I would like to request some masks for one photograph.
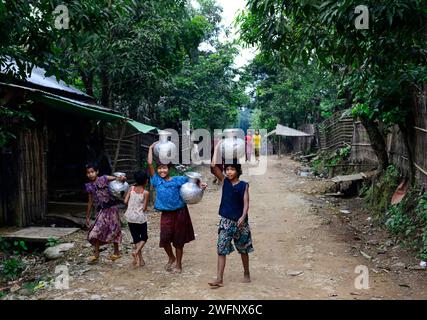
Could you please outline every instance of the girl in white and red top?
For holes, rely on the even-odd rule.
[[[148,205],[149,193],[146,189],[146,186],[148,182],[148,175],[143,172],[137,172],[134,176],[136,184],[132,186],[126,196],[124,201],[128,206],[124,216],[126,218],[133,240],[135,250],[132,252],[133,262],[134,266],[144,266],[145,264],[144,260],[143,260],[141,251],[148,239],[146,210]]]

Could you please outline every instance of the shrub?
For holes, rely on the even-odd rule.
[[[372,213],[373,217],[380,222],[384,222],[385,214],[389,206],[392,196],[396,189],[398,185],[400,176],[400,172],[396,167],[391,165],[386,170],[383,175],[377,178],[372,183],[370,187],[366,192],[365,201],[365,208]]]
[[[418,250],[418,255],[420,259],[427,260],[427,193],[422,193],[417,189],[413,187],[407,194],[403,200],[398,204],[389,208],[386,215],[387,218],[386,223],[387,228],[393,233],[397,235],[405,246]]]
[[[20,276],[23,271],[25,267],[24,263],[20,260],[15,258],[10,258],[5,260],[4,260],[2,264],[3,264],[2,268],[1,273],[4,278],[8,280],[14,280]]]

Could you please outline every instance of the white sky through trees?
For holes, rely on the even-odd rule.
[[[232,29],[228,39],[223,33],[219,37],[221,41],[225,41],[239,38],[238,37],[237,30],[234,26],[234,21],[239,11],[244,10],[246,5],[246,0],[215,0],[223,9],[222,16],[222,20],[221,24]],[[235,64],[237,68],[241,68],[252,60],[256,53],[256,48],[245,48],[239,47],[240,54],[235,58]],[[202,44],[200,49],[208,49],[209,45]],[[196,0],[191,1],[196,8],[198,5]]]

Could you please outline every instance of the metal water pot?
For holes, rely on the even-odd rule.
[[[124,199],[125,196],[129,188],[129,184],[126,182],[121,182],[118,178],[122,176],[126,177],[126,174],[121,172],[116,172],[113,174],[117,179],[115,180],[110,182],[109,185],[109,189],[111,193],[115,198],[120,199]]]
[[[233,159],[237,158],[237,159],[241,158],[245,156],[245,141],[240,137],[239,133],[241,133],[241,129],[227,129],[223,131],[226,138],[222,142],[222,152],[223,158],[228,159]]]
[[[167,131],[162,131],[160,132],[159,133],[159,143],[157,143],[154,147],[154,154],[160,161],[165,163],[170,161],[176,157],[177,153],[177,148],[175,144],[173,142],[169,141],[169,137],[173,134]]]
[[[189,172],[185,174],[189,177],[189,181],[181,186],[180,191],[181,196],[185,203],[190,204],[194,204],[200,202],[203,197],[204,191],[203,189],[198,186],[198,184],[201,180],[203,176],[199,173],[195,172]]]

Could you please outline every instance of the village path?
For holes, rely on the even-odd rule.
[[[91,249],[84,244],[78,268],[70,264],[71,274],[69,290],[51,290],[40,294],[37,299],[408,299],[427,299],[427,278],[425,274],[405,281],[399,273],[372,271],[374,265],[360,254],[355,255],[351,243],[347,242],[342,235],[336,234],[316,207],[316,202],[310,201],[314,196],[301,192],[304,186],[310,186],[310,181],[295,174],[297,163],[286,157],[280,160],[269,157],[267,174],[249,177],[246,166],[242,178],[250,183],[250,209],[249,213],[255,251],[250,255],[251,283],[241,283],[242,267],[239,255],[235,252],[228,257],[225,273],[225,287],[212,290],[207,283],[215,277],[216,267],[217,212],[221,194],[221,188],[212,184],[208,168],[203,168],[203,174],[210,184],[203,201],[189,207],[197,239],[185,247],[183,273],[179,275],[170,274],[163,270],[166,254],[158,247],[159,235],[159,213],[152,211],[149,222],[149,240],[144,251],[145,267],[135,269],[131,265],[131,258],[126,252],[131,237],[125,229],[122,259],[112,262],[105,259],[111,248],[105,250],[98,265],[89,266],[84,262]],[[354,286],[356,276],[355,269],[357,265],[366,265],[369,269],[369,290],[359,290]],[[82,243],[84,242],[84,231],[79,236]],[[401,286],[409,282],[409,286]]]

